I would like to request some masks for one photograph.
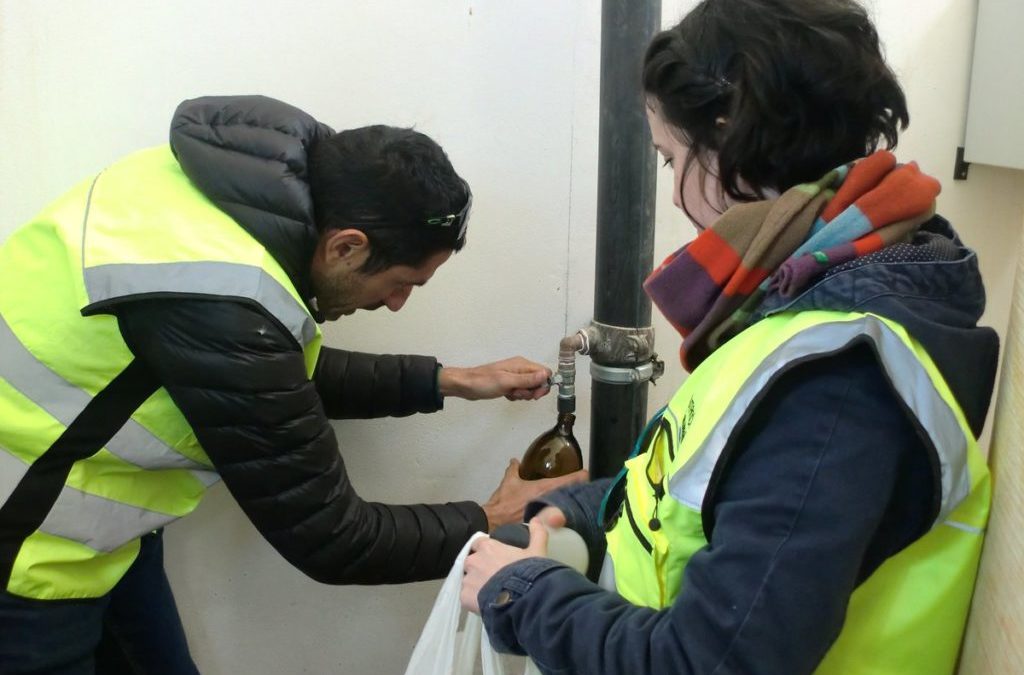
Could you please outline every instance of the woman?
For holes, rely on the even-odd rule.
[[[529,654],[546,673],[679,673],[952,673],[970,601],[988,508],[988,474],[976,443],[988,407],[997,359],[997,337],[978,325],[985,298],[975,256],[934,211],[938,182],[877,146],[893,147],[909,120],[903,93],[881,55],[877,34],[863,8],[851,0],[705,0],[676,26],[655,37],[646,54],[643,79],[653,142],[674,173],[674,203],[688,214],[700,232],[694,241],[664,262],[644,284],[649,296],[683,336],[681,357],[691,376],[647,428],[620,478],[557,491],[531,507],[531,544],[525,551],[484,539],[467,561],[462,603],[481,613],[496,649]],[[583,534],[600,569],[600,586],[545,557],[546,536],[541,523],[567,525]]]

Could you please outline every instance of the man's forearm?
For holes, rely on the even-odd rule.
[[[433,357],[405,355],[376,355],[323,347],[314,374],[314,381],[328,417],[333,419],[372,418],[434,412],[443,407],[443,398],[439,390],[439,366]]]

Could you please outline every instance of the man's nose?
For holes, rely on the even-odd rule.
[[[412,292],[412,288],[408,287],[394,292],[385,299],[385,304],[391,312],[398,312],[405,304]]]

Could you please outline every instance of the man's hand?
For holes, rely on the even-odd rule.
[[[469,400],[492,399],[503,395],[510,400],[533,400],[541,398],[550,391],[547,381],[551,374],[551,369],[521,357],[515,357],[493,363],[469,368],[441,368],[439,376],[439,389],[442,396],[455,396]]]
[[[489,538],[479,538],[472,544],[472,553],[466,558],[460,599],[463,607],[468,610],[479,614],[478,595],[483,586],[502,568],[517,561],[532,557],[547,557],[548,532],[538,517],[529,522],[530,542],[526,550],[504,544]]]
[[[492,531],[497,527],[505,524],[521,522],[526,504],[540,496],[555,489],[570,484],[584,482],[590,477],[585,469],[561,477],[527,481],[519,477],[519,460],[512,459],[497,489],[486,503],[482,505],[488,520],[488,531]],[[562,519],[564,525],[564,515]]]

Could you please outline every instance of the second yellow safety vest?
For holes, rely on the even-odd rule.
[[[898,396],[926,434],[940,478],[936,488],[942,499],[932,528],[926,535],[881,565],[852,595],[843,630],[815,673],[822,675],[935,675],[953,673],[970,604],[990,501],[989,471],[960,408],[931,358],[900,324],[872,314],[811,311],[776,315],[758,322],[719,348],[689,376],[660,416],[652,421],[641,453],[626,462],[625,484],[616,522],[607,535],[608,551],[601,582],[633,603],[658,609],[670,606],[680,592],[687,563],[707,542],[703,516],[704,502],[732,433],[768,386],[792,365],[837,351],[859,339],[870,343]]]

